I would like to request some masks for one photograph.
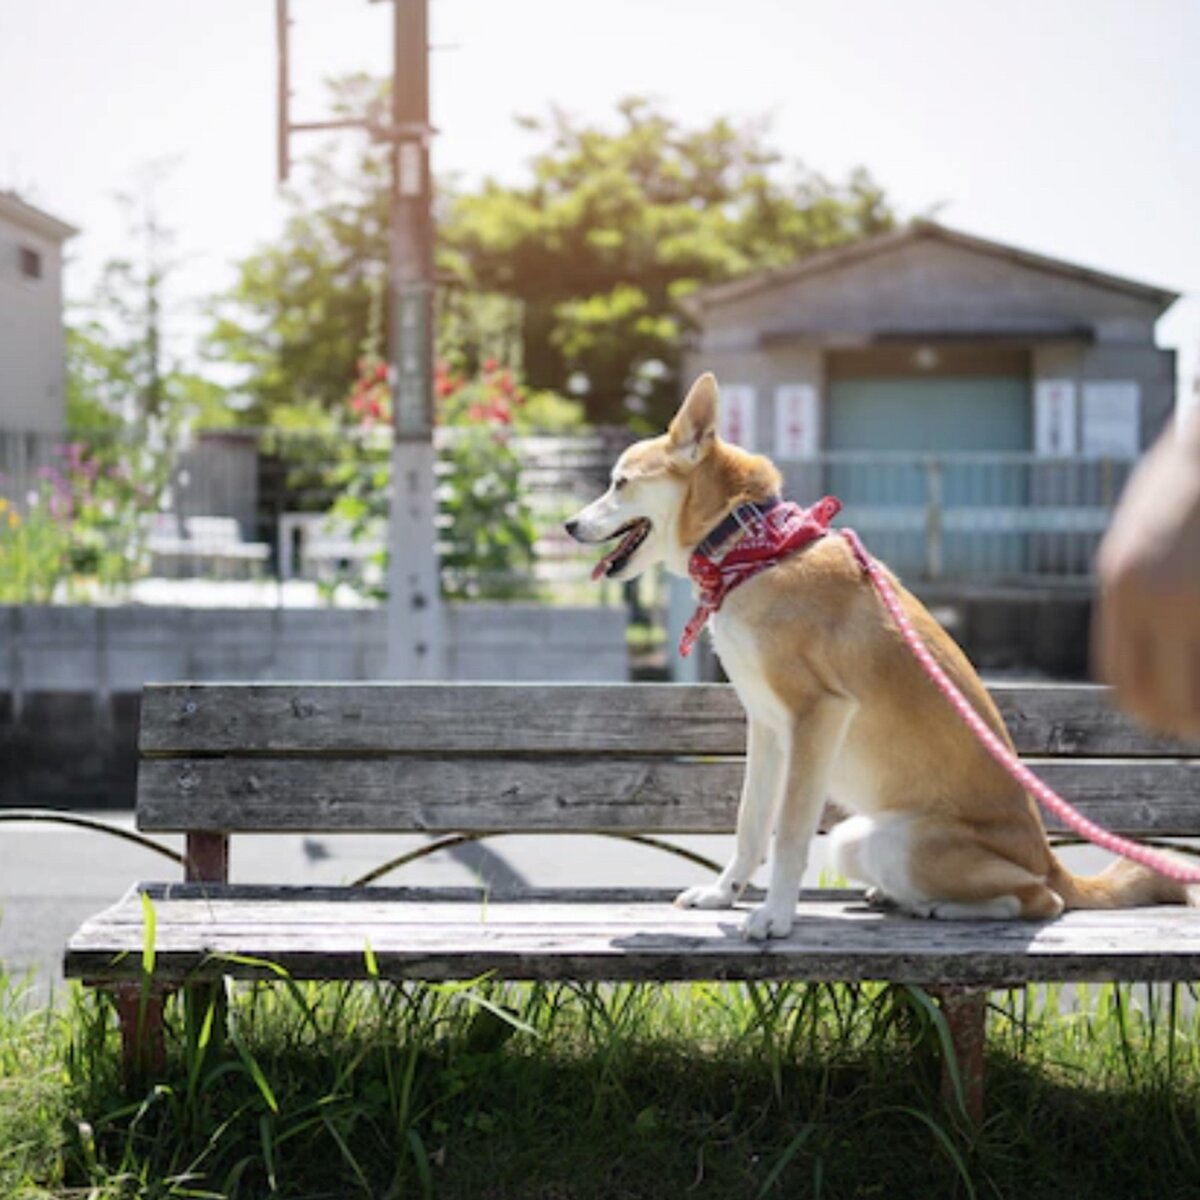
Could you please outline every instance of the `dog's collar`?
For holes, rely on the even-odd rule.
[[[682,656],[688,656],[709,616],[718,611],[729,592],[757,574],[826,534],[831,520],[842,507],[837,497],[826,496],[806,510],[793,502],[783,502],[777,497],[759,504],[741,506],[715,528],[693,552],[688,563],[689,574],[697,586],[697,607],[681,638],[679,649]],[[732,519],[733,527],[722,536],[717,536]]]
[[[737,506],[721,521],[716,525],[698,545],[695,552],[701,554],[709,559],[716,559],[724,544],[737,532],[745,532],[783,502],[780,494],[774,494],[759,502],[747,502]]]

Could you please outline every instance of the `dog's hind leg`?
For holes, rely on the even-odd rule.
[[[751,720],[748,726],[746,767],[738,815],[735,854],[714,883],[687,888],[674,901],[680,907],[711,909],[731,907],[737,895],[748,883],[765,858],[771,830],[782,793],[782,754],[778,736],[765,724]]]
[[[985,844],[972,827],[956,821],[900,814],[852,817],[834,829],[832,836],[834,863],[840,871],[865,883],[909,915],[947,920],[1038,918],[1055,917],[1062,909],[1062,899],[1047,886],[1045,879]]]

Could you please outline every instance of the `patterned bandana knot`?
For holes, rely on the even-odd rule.
[[[726,541],[707,553],[708,539],[690,556],[688,570],[698,589],[698,604],[681,637],[679,651],[682,656],[688,656],[709,617],[719,610],[729,592],[755,575],[812,542],[826,535],[829,523],[842,507],[837,497],[826,496],[806,510],[793,502],[779,503],[763,512],[753,504],[742,505],[734,511],[738,526]]]

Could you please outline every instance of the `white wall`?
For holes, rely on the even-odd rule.
[[[62,318],[62,246],[52,238],[32,232],[0,214],[0,429],[60,433],[65,429],[66,405],[65,335]],[[42,256],[42,278],[34,281],[21,274],[19,249],[26,246]]]

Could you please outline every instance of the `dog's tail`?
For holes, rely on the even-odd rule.
[[[1200,885],[1189,885],[1169,879],[1141,864],[1120,857],[1098,875],[1083,877],[1074,875],[1056,857],[1046,884],[1061,896],[1067,909],[1113,909],[1175,904],[1200,907]],[[1167,855],[1182,862],[1181,856]]]

